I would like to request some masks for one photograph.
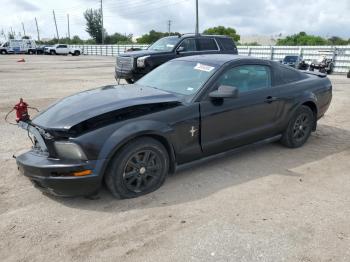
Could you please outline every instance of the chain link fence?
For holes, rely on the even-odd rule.
[[[328,58],[332,58],[334,62],[334,72],[339,73],[347,73],[350,69],[350,46],[238,46],[238,54],[245,56],[250,56],[277,61],[282,60],[287,55],[301,55],[306,62],[310,62],[318,59],[324,55]],[[72,45],[72,47],[77,47],[81,49],[84,55],[114,56],[129,50],[141,49],[145,49],[149,46],[147,45],[129,44],[131,45]]]

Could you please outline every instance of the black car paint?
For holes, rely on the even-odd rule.
[[[62,196],[85,195],[92,193],[100,187],[104,173],[112,156],[129,141],[139,136],[151,136],[162,142],[169,153],[172,172],[179,166],[221,152],[280,135],[286,127],[295,110],[302,104],[308,104],[319,118],[324,114],[330,104],[332,88],[330,81],[326,78],[310,74],[303,74],[303,79],[286,85],[276,72],[281,65],[270,61],[230,55],[206,55],[181,58],[203,63],[210,62],[221,66],[197,94],[189,100],[166,92],[136,85],[124,86],[109,86],[80,93],[64,99],[51,107],[34,119],[32,123],[42,128],[53,136],[52,140],[68,140],[80,145],[88,157],[89,161],[70,161],[44,156],[38,157],[37,153],[32,151],[17,157],[17,163],[27,176],[44,190],[48,189],[51,193]],[[270,67],[272,74],[272,87],[264,90],[242,94],[236,99],[211,100],[208,95],[215,86],[219,75],[228,68],[248,64],[258,64]],[[125,108],[152,105],[155,109],[144,113],[118,118]],[[87,168],[93,169],[93,174],[86,177],[59,177],[56,173],[83,170]],[[76,127],[89,120],[102,115],[109,116],[108,121],[96,126],[92,124],[80,129]],[[71,117],[60,117],[60,111]],[[103,98],[107,101],[104,108]],[[190,130],[196,130],[192,136]],[[48,144],[49,138],[45,138]]]
[[[146,50],[127,52],[117,55],[123,57],[128,57],[133,58],[133,70],[126,70],[122,68],[115,67],[115,76],[116,80],[121,79],[133,79],[137,80],[157,67],[162,64],[168,61],[176,58],[180,58],[186,56],[191,56],[201,54],[238,54],[237,48],[235,44],[231,38],[225,36],[205,35],[196,36],[194,35],[185,35],[180,37],[177,45],[172,50],[167,52],[163,52],[151,50],[146,49]],[[194,51],[178,52],[176,51],[183,41],[187,39],[199,39],[202,38],[214,38],[218,46],[219,50],[207,51]],[[136,65],[137,58],[148,55],[150,56],[146,61],[146,66],[143,68],[138,68]],[[226,49],[221,42],[221,39],[229,39],[232,43],[232,50]]]

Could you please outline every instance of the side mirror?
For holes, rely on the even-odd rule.
[[[209,97],[214,98],[237,98],[239,94],[238,88],[237,87],[222,85],[220,86],[219,86],[218,90],[214,91],[210,93],[209,92]]]
[[[176,51],[178,54],[185,51],[185,47],[181,46],[179,47],[178,47]]]

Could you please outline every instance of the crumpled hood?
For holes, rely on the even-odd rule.
[[[32,123],[44,129],[59,130],[68,130],[72,127],[84,121],[102,114],[133,106],[140,105],[171,102],[180,102],[178,97],[168,92],[135,84],[136,85],[113,85],[85,91],[65,98],[52,105],[35,117],[32,121]]]

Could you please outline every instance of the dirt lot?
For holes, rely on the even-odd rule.
[[[2,170],[0,180],[0,261],[209,261],[350,261],[350,80],[342,76],[331,76],[334,86],[334,98],[328,114],[319,122],[318,130],[303,148],[292,150],[284,148],[277,143],[245,151],[238,154],[181,172],[169,177],[164,186],[156,192],[137,199],[120,201],[114,199],[103,189],[98,200],[90,200],[83,198],[65,199],[50,197],[33,188],[29,181],[18,173],[12,154],[31,146],[24,131],[4,123],[3,117],[19,97],[24,97],[30,105],[43,108],[57,99],[75,92],[102,85],[115,83],[113,75],[114,57],[72,57],[26,56],[27,63],[17,63],[19,56],[0,56],[0,165]]]

